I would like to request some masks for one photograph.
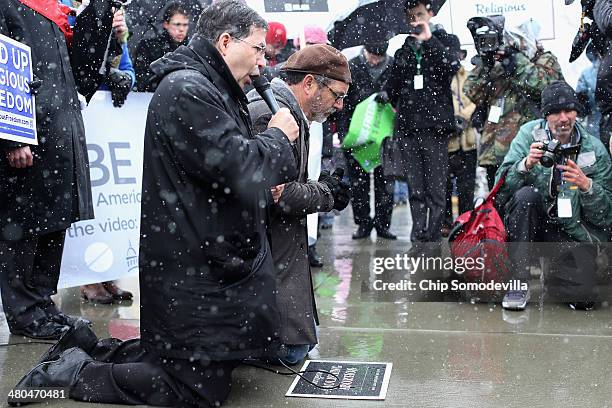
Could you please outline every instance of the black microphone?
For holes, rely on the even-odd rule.
[[[255,77],[251,77],[252,83],[259,95],[260,95],[274,115],[278,112],[280,108],[276,100],[270,87],[270,84],[266,77],[262,75]]]

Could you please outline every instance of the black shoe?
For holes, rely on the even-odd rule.
[[[308,255],[309,263],[311,267],[321,267],[324,265],[322,261],[320,256],[317,254],[315,245],[313,245],[308,247]]]
[[[65,350],[76,347],[88,352],[93,348],[98,341],[98,339],[88,323],[84,320],[80,320],[66,332],[62,336],[56,344],[52,346],[49,350],[42,355],[38,362],[41,363],[56,360]]]
[[[359,225],[357,231],[352,235],[352,239],[357,240],[364,239],[369,237],[373,227],[365,225],[361,224],[363,225]]]
[[[45,317],[44,317],[34,321],[29,325],[24,327],[14,327],[10,328],[11,334],[20,335],[35,339],[43,339],[58,340],[69,328],[69,326],[63,325]]]
[[[573,310],[590,311],[596,308],[596,303],[592,301],[587,301],[585,302],[575,302],[569,303],[569,307]]]
[[[380,238],[391,240],[396,240],[397,238],[397,236],[393,234],[388,230],[390,229],[382,229],[378,230],[377,228],[377,237]]]
[[[83,322],[87,324],[91,326],[91,321],[82,317],[74,316],[67,315],[61,312],[55,314],[49,314],[48,317],[53,321],[60,324],[66,326],[73,327],[78,324],[76,323]]]
[[[93,360],[89,355],[82,350],[76,347],[64,351],[56,360],[48,362],[44,362],[37,365],[24,376],[14,388],[14,390],[24,390],[45,387],[71,387],[75,385],[78,380],[80,372],[84,366]],[[22,403],[12,402],[9,398],[8,402],[10,406],[19,406],[24,404]]]

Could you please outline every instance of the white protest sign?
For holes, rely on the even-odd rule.
[[[30,92],[30,83],[33,78],[30,47],[0,34],[0,139],[10,140],[22,143],[37,145],[35,98]]]
[[[113,107],[110,91],[100,91],[95,94],[88,107],[83,112],[89,156],[95,219],[73,224],[66,232],[66,241],[62,261],[59,287],[68,287],[111,280],[138,273],[138,258],[140,226],[144,134],[148,105],[152,95],[147,93],[130,93],[125,104],[120,108]]]

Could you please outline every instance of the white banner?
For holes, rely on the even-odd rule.
[[[493,15],[503,15],[506,20],[506,27],[515,27],[530,19],[534,19],[540,24],[541,30],[539,37],[540,40],[552,40],[556,38],[555,31],[554,0],[447,0],[446,9],[450,16],[450,25],[444,24],[447,29],[455,34],[459,37],[462,44],[466,44],[473,45],[473,39],[467,27],[467,21],[473,17],[481,17]]]
[[[68,287],[116,279],[131,274],[136,274],[138,270],[138,256],[140,225],[140,204],[141,198],[144,132],[148,105],[152,95],[141,93],[130,93],[125,104],[120,108],[113,107],[110,91],[101,91],[95,94],[88,107],[83,111],[90,164],[95,219],[73,224],[66,232],[66,241],[62,261],[59,287]]]

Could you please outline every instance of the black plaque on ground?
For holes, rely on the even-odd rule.
[[[329,12],[328,4],[328,0],[264,0],[265,12],[269,13],[276,12]]]
[[[285,396],[290,397],[299,397],[345,399],[385,400],[393,363],[309,360],[302,367],[303,377],[296,377]],[[310,384],[305,379],[309,380],[320,387]]]

